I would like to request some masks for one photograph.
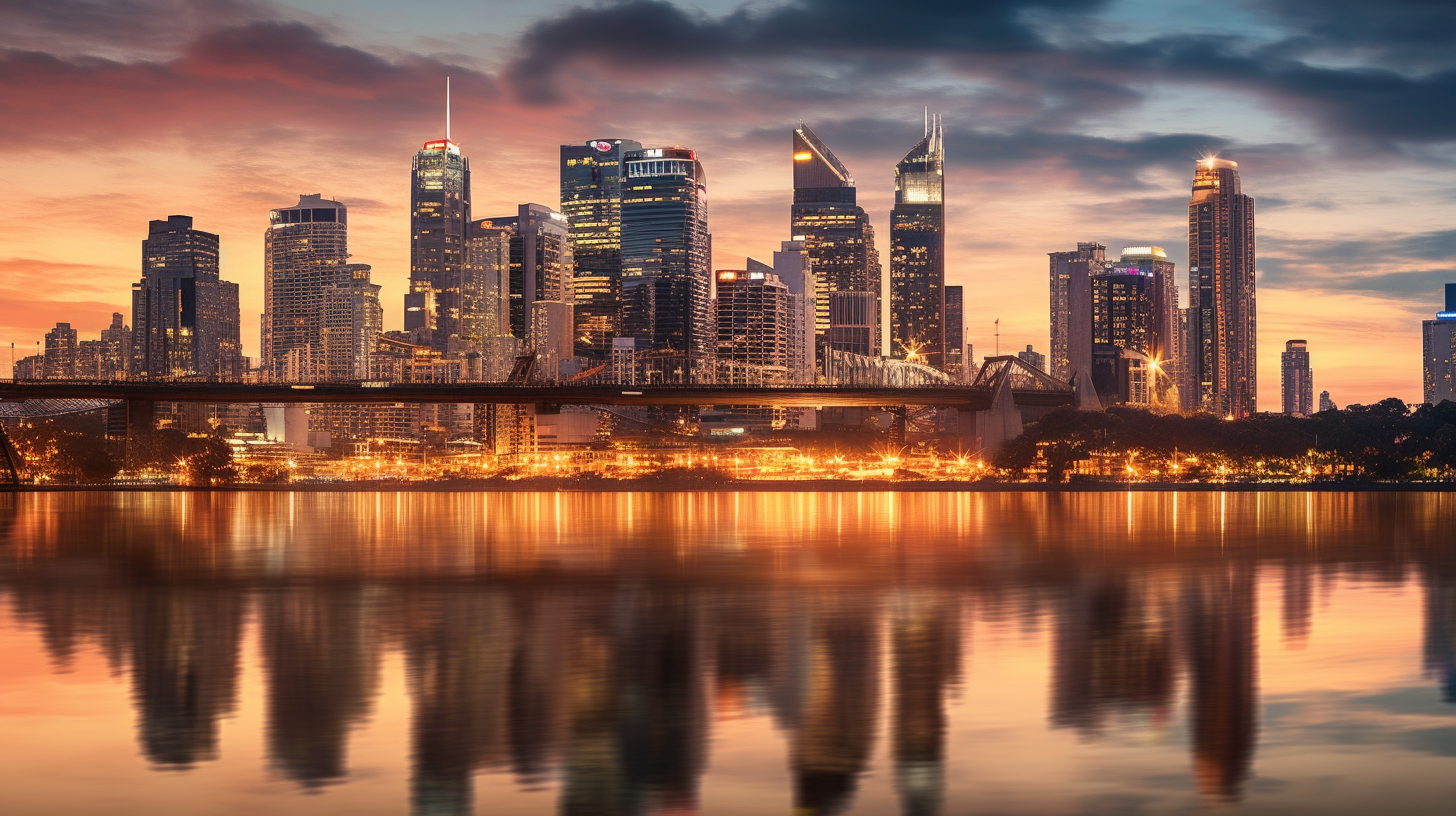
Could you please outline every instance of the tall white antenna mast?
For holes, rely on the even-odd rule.
[[[924,135],[930,135],[930,120],[928,110],[928,106],[926,106],[924,110]]]
[[[450,79],[447,75],[446,104],[446,141],[450,140],[451,133],[450,122]]]

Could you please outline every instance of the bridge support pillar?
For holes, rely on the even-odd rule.
[[[0,426],[0,489],[18,487],[20,483],[20,475],[21,461],[18,453],[13,446],[2,423]]]
[[[128,470],[135,470],[146,460],[151,452],[154,439],[156,406],[153,400],[127,400],[125,404],[126,416],[125,465]]]
[[[991,407],[985,410],[972,412],[961,412],[961,434],[967,433],[966,414],[973,414],[974,431],[981,450],[988,453],[998,450],[1008,442],[1020,436],[1023,430],[1023,421],[1020,409],[1016,406],[1010,378],[1003,378],[994,392]]]

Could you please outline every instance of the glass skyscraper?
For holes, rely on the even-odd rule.
[[[924,136],[895,167],[895,205],[891,213],[890,236],[890,291],[891,355],[943,369],[945,361],[944,297],[945,265],[944,170],[943,131],[940,116],[927,114]]]
[[[469,161],[451,139],[447,138],[427,141],[413,159],[411,179],[411,249],[410,292],[406,295],[405,330],[414,333],[416,340],[442,352],[462,350],[462,337],[481,305],[470,293],[464,281],[464,258],[466,226],[471,214]]]
[[[320,342],[324,292],[337,284],[353,284],[355,271],[348,261],[347,234],[347,209],[343,204],[314,194],[301,196],[296,206],[271,210],[264,250],[264,307],[261,330],[263,364],[273,378],[281,380],[316,379],[323,376],[324,364]]]
[[[792,133],[792,150],[794,191],[790,230],[794,240],[802,241],[817,280],[815,296],[816,335],[820,341],[840,350],[866,355],[879,354],[880,337],[881,265],[868,215],[856,202],[857,192],[853,177],[837,157],[805,124]],[[868,317],[869,332],[863,332],[863,323],[842,324],[834,331],[835,314],[848,315],[849,311],[831,308],[831,296],[837,293],[858,293],[839,299],[862,307],[856,321]]]
[[[626,180],[622,205],[622,299],[620,336],[642,340],[648,352],[672,363],[657,368],[665,379],[681,382],[709,382],[714,375],[716,336],[711,315],[710,240],[707,219],[705,172],[694,151],[679,147],[634,150],[625,154]]]
[[[567,219],[572,242],[575,286],[575,330],[577,354],[596,359],[609,359],[613,339],[619,332],[619,314],[621,302],[621,219],[625,153],[643,149],[637,141],[617,139],[598,139],[579,145],[561,145],[560,153],[561,214]]]
[[[1049,373],[1057,379],[1070,380],[1080,371],[1090,371],[1092,359],[1091,339],[1092,329],[1091,277],[1104,271],[1106,265],[1105,246],[1096,242],[1077,242],[1077,250],[1049,253],[1050,309],[1050,338]]]
[[[1281,355],[1281,397],[1283,413],[1298,416],[1311,416],[1314,410],[1314,394],[1308,344],[1306,340],[1288,340],[1284,351]]]
[[[1185,397],[1185,406],[1239,419],[1256,413],[1257,391],[1254,200],[1242,192],[1237,163],[1212,157],[1198,161],[1189,206],[1189,284],[1193,322],[1190,332],[1194,344],[1185,355],[1191,368],[1189,379],[1196,393]]]
[[[1456,402],[1456,283],[1446,283],[1445,288],[1445,305],[1443,310],[1436,312],[1435,319],[1423,321],[1423,397],[1425,403],[1435,405],[1445,401]]]
[[[133,330],[131,334],[130,377],[153,379],[199,376],[213,378],[231,378],[241,376],[242,362],[239,329],[238,284],[219,279],[219,236],[192,228],[193,218],[174,214],[165,220],[152,220],[142,247],[142,280],[132,286]]]

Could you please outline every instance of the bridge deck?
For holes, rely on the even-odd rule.
[[[363,384],[359,383],[264,384],[201,382],[71,381],[0,381],[0,400],[65,399],[109,399],[133,401],[226,403],[326,403],[357,404],[438,403],[653,406],[692,405],[757,405],[787,407],[855,406],[864,407],[915,405],[956,407],[965,410],[985,410],[991,406],[991,388],[960,385],[910,388],[847,386],[787,386],[783,387],[682,385],[516,385],[501,383],[416,384],[412,383]],[[1017,405],[1048,407],[1073,403],[1071,388],[1064,391],[1016,389],[1014,395]]]

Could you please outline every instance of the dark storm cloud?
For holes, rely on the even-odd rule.
[[[70,46],[85,43],[96,46],[129,49],[172,46],[189,38],[196,32],[276,16],[275,5],[261,0],[4,0],[0,5],[0,45],[18,48],[40,48],[62,44]]]
[[[1456,44],[1456,5],[1448,0],[1314,0],[1243,0],[1254,13],[1266,16],[1287,26],[1296,39],[1303,37],[1309,42],[1324,47],[1340,47],[1370,49],[1381,56],[1398,56],[1411,50],[1444,49]],[[1444,56],[1448,63],[1452,55],[1447,51]]]
[[[583,57],[611,64],[642,66],[683,64],[744,57],[853,56],[876,51],[898,51],[928,54],[947,52],[1011,52],[1040,51],[1050,47],[1024,13],[1074,14],[1092,12],[1107,5],[1108,0],[920,0],[911,7],[875,0],[800,0],[766,8],[745,6],[721,18],[685,9],[665,0],[625,0],[591,7],[577,7],[529,27],[520,40],[521,56],[508,71],[525,97],[546,101],[557,98],[556,75],[565,62]]]

